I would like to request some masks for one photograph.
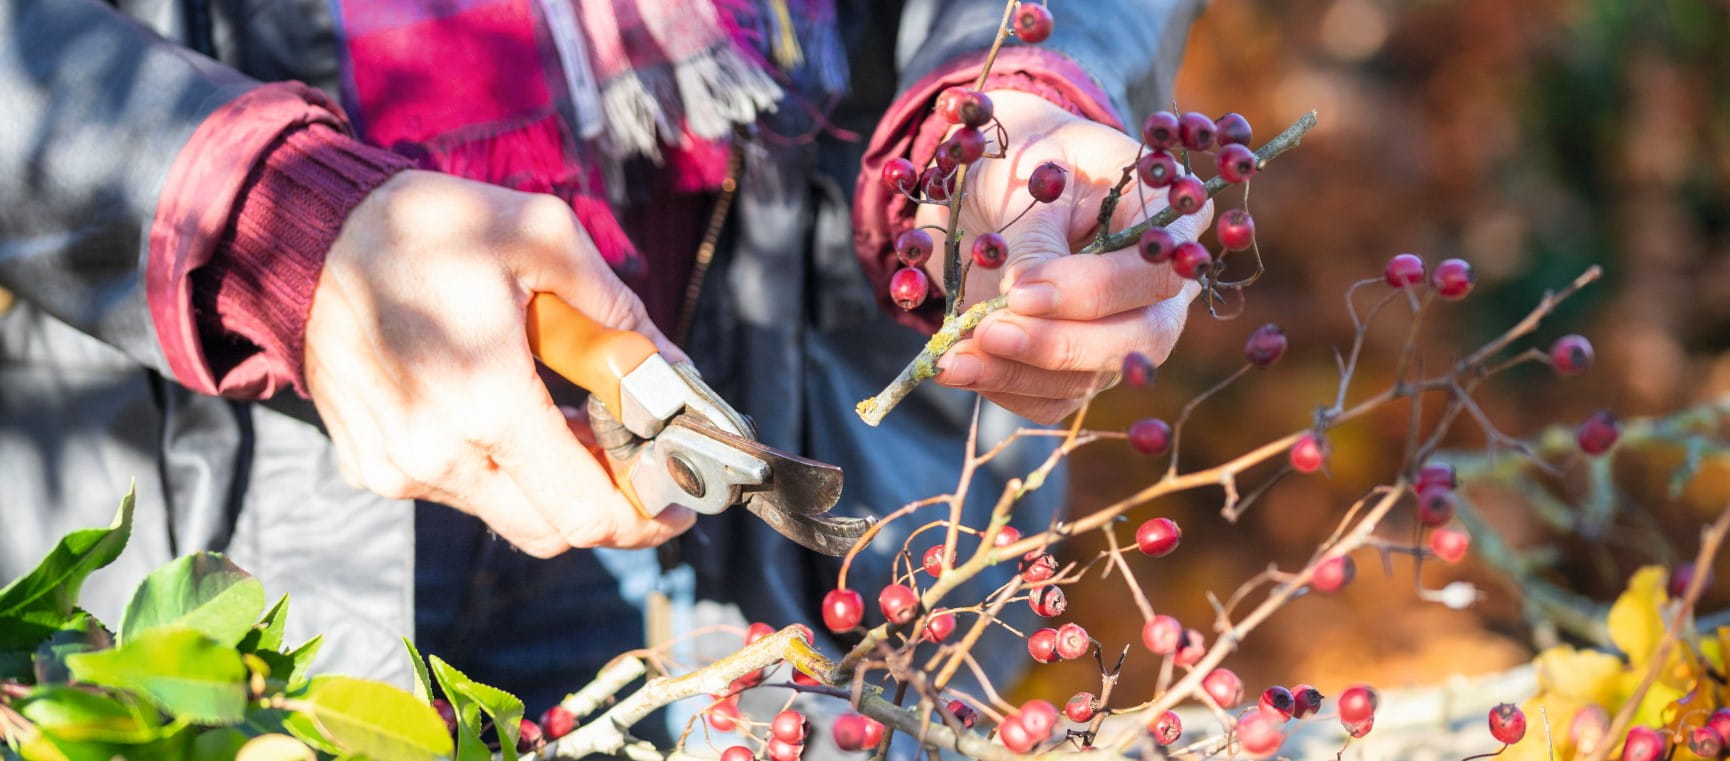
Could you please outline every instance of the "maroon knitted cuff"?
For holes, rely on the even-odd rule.
[[[242,186],[239,200],[209,262],[190,273],[192,303],[200,339],[211,374],[222,394],[250,398],[269,397],[286,385],[305,395],[304,362],[305,325],[324,259],[347,217],[369,192],[413,163],[401,156],[362,144],[328,125],[314,123],[289,129],[253,167]]]

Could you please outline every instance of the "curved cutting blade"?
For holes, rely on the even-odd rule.
[[[835,556],[843,555],[870,526],[871,520],[826,515],[839,500],[843,486],[843,472],[836,466],[787,453],[750,438],[738,436],[699,421],[682,419],[677,424],[759,458],[768,464],[770,475],[761,485],[747,487],[742,495],[744,506],[781,534],[812,550]]]

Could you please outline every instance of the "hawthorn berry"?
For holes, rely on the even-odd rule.
[[[540,726],[543,734],[548,741],[557,740],[575,729],[578,723],[574,714],[560,705],[554,705],[545,710],[540,717]]]
[[[1163,263],[1171,259],[1178,242],[1172,234],[1164,228],[1150,227],[1142,233],[1138,241],[1138,252],[1145,261],[1155,264]]]
[[[972,728],[977,720],[977,711],[961,700],[951,700],[947,705],[948,712],[955,717],[964,728]]]
[[[1453,465],[1445,463],[1427,464],[1421,468],[1415,480],[1415,490],[1420,492],[1426,488],[1439,485],[1449,489],[1454,489],[1458,487],[1458,481]]]
[[[727,688],[726,694],[734,695],[757,686],[761,684],[764,678],[764,669],[759,669],[748,673],[732,681]]]
[[[1429,550],[1440,559],[1450,564],[1454,564],[1463,560],[1470,548],[1470,535],[1462,530],[1446,528],[1440,528],[1431,532],[1428,541]]]
[[[1174,711],[1168,710],[1148,724],[1148,730],[1156,743],[1162,746],[1170,745],[1176,742],[1182,734],[1182,725],[1181,718]]]
[[[1442,261],[1430,275],[1430,284],[1435,288],[1438,295],[1445,299],[1452,300],[1462,299],[1469,294],[1475,282],[1475,275],[1470,264],[1462,259],[1453,258]]]
[[[1218,143],[1223,146],[1235,144],[1247,146],[1251,143],[1252,133],[1252,127],[1245,117],[1232,111],[1214,120]]]
[[[1374,718],[1372,715],[1370,718],[1356,722],[1347,722],[1342,720],[1342,726],[1350,737],[1356,739],[1360,739],[1365,736],[1373,729],[1374,722]]]
[[[1715,730],[1707,726],[1701,726],[1694,729],[1688,736],[1688,747],[1695,755],[1708,759],[1717,758],[1723,754],[1724,746],[1724,738]]]
[[[880,744],[882,740],[884,729],[884,725],[880,722],[869,717],[862,717],[864,720],[864,732],[863,737],[865,746],[874,748]]]
[[[543,742],[543,733],[540,727],[536,723],[525,718],[519,718],[519,736],[517,742],[517,751],[521,754],[527,754],[539,748]]]
[[[1152,384],[1157,376],[1157,367],[1148,356],[1138,351],[1132,351],[1125,355],[1122,366],[1122,373],[1123,381],[1132,387],[1143,388]]]
[[[1490,710],[1487,720],[1490,732],[1496,740],[1507,745],[1518,743],[1524,736],[1527,728],[1525,714],[1516,705],[1502,702]]]
[[[937,101],[936,112],[950,124],[961,124],[978,129],[991,121],[994,109],[992,101],[985,93],[961,87],[951,87],[942,92]]]
[[[1056,726],[1058,718],[1058,712],[1055,706],[1046,700],[1035,699],[1025,702],[1016,713],[1017,721],[1037,740],[1042,740],[1049,736]]]
[[[735,745],[729,747],[723,751],[720,757],[720,761],[755,761],[755,754],[748,748],[744,746]]]
[[[901,309],[910,310],[917,308],[925,302],[929,295],[930,284],[929,279],[923,269],[916,267],[905,267],[896,271],[892,276],[890,282],[890,297]]]
[[[797,761],[803,753],[804,747],[801,743],[789,743],[777,737],[771,737],[766,746],[766,752],[770,761]]]
[[[1003,265],[1007,259],[1008,253],[1007,243],[1003,236],[994,232],[988,232],[976,237],[971,248],[971,254],[975,265],[983,269],[992,270],[996,269]]]
[[[881,172],[880,179],[891,191],[899,193],[912,193],[918,185],[919,177],[919,171],[908,159],[901,157],[895,157],[886,162]]]
[[[822,682],[819,679],[795,668],[792,671],[792,680],[794,684],[802,686],[821,686]]]
[[[848,713],[837,718],[831,725],[831,736],[836,745],[844,751],[857,751],[866,747],[865,738],[865,727],[866,717],[855,713]]]
[[[1293,693],[1283,686],[1276,685],[1265,689],[1258,702],[1258,709],[1276,714],[1283,720],[1291,718],[1295,709],[1295,699]]]
[[[1208,198],[1204,183],[1193,175],[1187,175],[1175,178],[1170,184],[1169,193],[1169,204],[1182,214],[1189,214],[1200,210]]]
[[[895,253],[901,262],[908,267],[920,267],[927,261],[934,250],[934,240],[927,230],[919,228],[910,228],[897,235],[894,244]]]
[[[783,710],[772,719],[770,727],[771,733],[774,737],[791,744],[796,744],[804,741],[806,734],[806,726],[804,714],[794,710]]]
[[[447,728],[447,732],[453,734],[457,731],[457,724],[458,720],[454,708],[447,700],[440,698],[432,701],[432,706]]]
[[[1076,623],[1066,623],[1057,630],[1055,647],[1057,656],[1064,660],[1074,660],[1085,656],[1091,647],[1091,640],[1085,629]]]
[[[1240,719],[1235,729],[1240,748],[1248,756],[1258,758],[1269,756],[1275,753],[1284,742],[1283,721],[1277,715],[1259,711],[1254,711]]]
[[[1005,547],[1020,541],[1022,535],[1020,531],[1014,527],[1005,525],[1000,529],[993,542],[994,547]]]
[[[1066,185],[1066,171],[1059,165],[1054,162],[1046,161],[1037,166],[1030,175],[1027,187],[1030,194],[1038,203],[1052,203],[1062,195]]]
[[[1679,599],[1685,595],[1687,589],[1693,582],[1694,578],[1698,572],[1698,567],[1695,561],[1690,560],[1679,564],[1674,568],[1669,577],[1667,587],[1670,597]],[[1703,591],[1710,588],[1715,578],[1714,570],[1709,567],[1703,585]]]
[[[1216,127],[1213,120],[1198,112],[1188,112],[1179,117],[1179,133],[1183,146],[1189,151],[1207,151],[1215,147]]]
[[[1018,38],[1027,43],[1036,44],[1044,41],[1051,35],[1053,27],[1053,17],[1046,5],[1023,1],[1016,10],[1013,23],[1014,32]]]
[[[1249,363],[1258,368],[1266,368],[1282,357],[1287,347],[1287,339],[1282,329],[1277,324],[1269,323],[1261,326],[1251,333],[1244,346],[1244,356]]]
[[[927,619],[924,629],[926,640],[936,643],[943,643],[953,634],[957,627],[957,620],[953,613],[945,611],[934,614]]]
[[[1337,700],[1338,712],[1343,723],[1356,723],[1373,719],[1379,699],[1374,688],[1367,685],[1355,685],[1345,690]]]
[[[1187,279],[1196,280],[1211,272],[1213,264],[1213,257],[1203,245],[1195,241],[1183,241],[1174,249],[1171,262],[1173,270],[1179,276]]]
[[[1327,459],[1329,447],[1325,438],[1313,431],[1304,434],[1294,443],[1289,453],[1290,463],[1295,470],[1301,473],[1313,473],[1320,469]]]
[[[1034,589],[1029,598],[1030,607],[1039,616],[1048,618],[1063,614],[1067,607],[1067,601],[1064,593],[1060,587],[1054,586],[1045,586]]]
[[[1415,285],[1423,282],[1426,272],[1426,266],[1422,259],[1415,254],[1407,253],[1401,253],[1390,259],[1385,268],[1384,277],[1389,286],[1399,288],[1409,285]]]
[[[1294,703],[1293,718],[1302,719],[1319,711],[1324,697],[1315,687],[1305,684],[1300,684],[1292,689]]]
[[[1442,526],[1450,521],[1455,511],[1456,503],[1456,495],[1454,490],[1438,484],[1427,487],[1419,491],[1417,499],[1417,512],[1420,522],[1427,527],[1434,528]]]
[[[1348,555],[1339,555],[1324,559],[1317,566],[1312,576],[1311,586],[1319,592],[1328,593],[1336,592],[1350,584],[1355,576],[1355,561]]]
[[[1056,652],[1058,630],[1050,628],[1042,628],[1032,633],[1028,638],[1028,650],[1031,657],[1039,663],[1049,663],[1058,659]]]
[[[1007,748],[1018,753],[1029,753],[1039,742],[1039,738],[1035,737],[1018,719],[1018,714],[1011,714],[998,728],[998,737]]]
[[[836,589],[826,593],[822,607],[822,617],[827,628],[837,633],[853,629],[859,625],[863,617],[863,597],[854,589]]]
[[[1178,165],[1175,157],[1162,149],[1143,154],[1136,164],[1137,175],[1141,182],[1153,188],[1169,187],[1179,175]]]
[[[890,624],[899,626],[912,621],[918,613],[920,603],[917,593],[905,584],[891,584],[882,589],[879,596],[880,609],[886,619]]]
[[[1029,583],[1036,583],[1048,580],[1055,575],[1058,567],[1055,557],[1048,553],[1038,550],[1034,550],[1025,554],[1019,564],[1019,571],[1023,579]]]
[[[736,727],[741,714],[737,704],[737,698],[728,698],[713,705],[707,709],[707,719],[711,727],[718,731],[725,732],[732,732]]]
[[[986,139],[980,131],[972,127],[961,127],[937,147],[938,165],[941,169],[946,161],[951,169],[957,165],[971,164],[983,156],[986,145]]]
[[[939,577],[942,572],[943,556],[947,545],[939,544],[927,549],[922,557],[922,568],[926,573],[934,578]]]
[[[1253,217],[1244,209],[1231,209],[1222,214],[1216,223],[1216,236],[1222,247],[1229,251],[1240,251],[1250,248],[1254,241],[1255,229]]]
[[[1202,688],[1221,709],[1229,709],[1242,703],[1244,688],[1241,680],[1232,670],[1221,667],[1209,672],[1202,680]]]
[[[1095,696],[1091,693],[1085,691],[1077,693],[1068,700],[1064,708],[1064,713],[1073,723],[1085,723],[1091,720],[1097,711],[1094,706]]]
[[[1258,171],[1258,159],[1248,147],[1237,144],[1223,146],[1216,157],[1216,164],[1220,177],[1233,184],[1244,183]]]
[[[1167,517],[1156,517],[1146,521],[1137,528],[1136,537],[1137,548],[1144,554],[1153,557],[1162,557],[1174,551],[1180,543],[1182,536],[1181,526]]]
[[[1588,704],[1578,710],[1570,721],[1568,736],[1577,753],[1591,754],[1607,739],[1610,718],[1606,710],[1597,704]],[[1708,718],[1706,726],[1715,726],[1714,721],[1718,714],[1714,713],[1712,718]]]
[[[1570,334],[1560,338],[1553,344],[1549,351],[1550,362],[1558,374],[1566,376],[1576,375],[1585,371],[1592,365],[1594,358],[1593,347],[1589,340],[1579,334]]]
[[[1191,628],[1185,630],[1183,637],[1178,648],[1173,656],[1173,664],[1182,667],[1192,666],[1199,662],[1206,654],[1206,647],[1205,638],[1199,630]]]
[[[1667,753],[1667,742],[1659,732],[1644,726],[1636,726],[1628,730],[1624,740],[1624,747],[1621,757],[1622,761],[1657,761]]]
[[[762,622],[753,622],[747,629],[744,639],[744,644],[749,645],[763,638],[771,635],[775,632],[774,628],[767,624]]]
[[[1587,418],[1579,427],[1577,434],[1578,445],[1586,454],[1595,456],[1603,454],[1613,447],[1619,437],[1619,423],[1615,416],[1607,410],[1599,410]]]
[[[940,171],[938,167],[933,166],[925,169],[920,178],[920,186],[928,200],[940,202],[947,202],[954,188],[955,176],[954,171]]]
[[[1178,650],[1184,635],[1184,629],[1177,619],[1168,615],[1157,615],[1143,623],[1142,638],[1145,647],[1151,652],[1157,655],[1171,655]]]
[[[1130,426],[1127,432],[1129,442],[1136,451],[1144,455],[1157,456],[1169,451],[1171,444],[1171,427],[1164,421],[1154,417],[1137,421]]]
[[[1141,130],[1142,142],[1154,151],[1164,151],[1179,146],[1181,142],[1180,121],[1178,116],[1172,112],[1163,110],[1152,113],[1144,120]]]

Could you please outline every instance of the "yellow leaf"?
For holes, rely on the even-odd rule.
[[[1684,694],[1682,690],[1659,682],[1654,682],[1645,694],[1632,719],[1632,725],[1655,727],[1665,726],[1665,711]]]
[[[1542,717],[1547,714],[1553,730],[1551,737],[1555,743],[1554,761],[1571,761],[1575,750],[1567,731],[1568,725],[1575,713],[1586,704],[1575,698],[1552,694],[1541,694],[1526,701],[1521,708],[1528,718],[1528,734],[1525,740],[1510,747],[1498,757],[1496,761],[1551,761],[1550,750],[1544,740]]]
[[[1667,572],[1663,566],[1647,566],[1637,571],[1631,579],[1628,587],[1617,600],[1609,612],[1607,623],[1611,640],[1626,656],[1636,669],[1642,667],[1650,658],[1665,629],[1661,608],[1667,602],[1666,583]]]
[[[1617,705],[1623,692],[1622,680],[1625,669],[1621,660],[1610,654],[1592,650],[1580,650],[1568,645],[1560,645],[1544,651],[1535,660],[1540,696],[1553,696],[1571,699],[1580,703],[1595,703],[1601,705]]]

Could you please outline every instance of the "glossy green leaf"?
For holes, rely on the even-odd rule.
[[[320,676],[311,680],[301,701],[307,706],[305,710],[333,743],[349,751],[385,761],[418,761],[447,757],[453,750],[451,739],[442,720],[432,708],[409,693],[387,684],[341,676]]]
[[[189,721],[202,724],[233,724],[244,717],[246,672],[239,654],[192,628],[166,627],[145,631],[112,650],[68,656],[67,662],[76,681],[135,691],[147,697],[164,710]]]
[[[414,645],[408,638],[404,636],[403,643],[408,652],[417,678],[413,686],[415,697],[423,702],[430,704],[432,694],[430,677],[426,665],[425,660]]]
[[[48,686],[35,689],[18,710],[40,729],[60,741],[141,744],[158,739],[161,735],[159,718],[155,710],[128,705],[105,695],[65,686]]]
[[[0,591],[0,651],[11,653],[22,651],[27,658],[38,643],[66,624],[75,615],[78,597],[83,583],[90,573],[111,563],[120,553],[129,539],[135,503],[135,493],[130,491],[122,500],[114,520],[108,528],[78,530],[64,537],[31,572],[14,580]]]
[[[286,682],[288,689],[297,689],[304,685],[309,678],[310,668],[322,646],[323,635],[317,635],[300,646],[287,654],[290,664],[290,668],[287,673]]]
[[[289,598],[285,593],[259,621],[250,628],[242,638],[237,648],[243,652],[279,651],[283,644]]]
[[[200,552],[178,558],[152,572],[140,585],[125,610],[120,629],[121,642],[155,628],[179,626],[195,629],[223,644],[233,646],[240,641],[264,610],[265,595],[262,583],[218,553]]]
[[[430,656],[429,662],[445,696],[452,704],[459,719],[458,760],[463,761],[478,757],[474,748],[477,743],[489,758],[491,753],[480,742],[481,712],[491,717],[500,738],[500,754],[505,761],[516,761],[516,746],[524,707],[521,700],[501,690],[475,681],[437,656]]]
[[[344,751],[325,737],[324,730],[317,724],[309,713],[295,713],[282,717],[280,726],[294,737],[322,753],[334,756],[339,755]]]

